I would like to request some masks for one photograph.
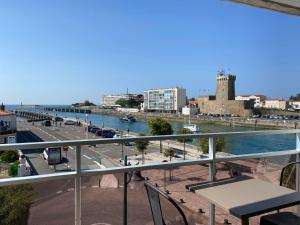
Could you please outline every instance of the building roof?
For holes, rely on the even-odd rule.
[[[187,90],[185,88],[179,87],[171,87],[169,88],[156,88],[144,90],[144,92],[152,91],[167,90],[172,90],[176,89]]]
[[[267,97],[265,95],[257,94],[252,94],[250,95],[238,95],[235,97],[248,97],[252,96],[261,97]]]
[[[245,4],[257,7],[280,12],[287,14],[300,16],[300,1],[298,0],[227,0],[230,1]]]

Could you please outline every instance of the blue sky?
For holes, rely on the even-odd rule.
[[[102,94],[124,93],[128,87],[130,92],[141,92],[147,88],[180,86],[186,88],[189,97],[195,97],[209,93],[214,95],[216,71],[223,69],[237,75],[236,94],[265,94],[270,97],[287,97],[300,91],[300,44],[300,17],[296,17],[219,0],[151,0],[91,0],[87,1],[67,0],[37,1],[0,0],[0,101],[10,104],[23,102],[23,104],[69,104],[87,99],[99,104]]]

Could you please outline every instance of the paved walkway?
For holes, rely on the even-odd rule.
[[[180,202],[180,198],[184,200],[183,206],[197,213],[200,208],[205,212],[203,215],[208,217],[208,210],[209,202],[202,198],[187,190],[186,185],[197,184],[197,183],[206,182],[208,177],[208,166],[195,165],[197,166],[190,166],[177,168],[172,170],[172,181],[169,180],[170,170],[143,171],[143,175],[149,178],[151,182],[159,185],[162,190],[166,189],[170,192],[170,196]],[[279,184],[279,178],[282,167],[281,165],[275,164],[271,161],[259,160],[239,160],[234,162],[231,166],[235,167],[243,171],[242,174],[274,183]],[[217,207],[216,210],[216,221],[222,223],[223,223],[226,218],[232,225],[240,225],[240,220]],[[228,169],[225,165],[220,163],[217,167],[218,168],[217,177],[218,180],[222,179],[231,178]],[[259,217],[250,218],[250,225],[259,225]],[[295,207],[293,207],[286,210],[295,210]],[[167,182],[165,184],[165,174]]]

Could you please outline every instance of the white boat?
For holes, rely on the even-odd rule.
[[[184,125],[184,128],[188,129],[193,132],[195,133],[200,132],[200,127],[199,126],[195,124],[189,124],[191,123]]]
[[[136,122],[136,119],[130,114],[128,115],[127,115],[124,117],[119,119],[124,122],[130,122],[128,123],[135,122]]]
[[[191,124],[191,120],[190,115],[191,115],[191,111],[190,109],[189,116],[189,123],[185,125],[184,124],[184,128],[188,129],[193,132],[196,133],[200,132],[200,128],[199,126],[195,124]]]

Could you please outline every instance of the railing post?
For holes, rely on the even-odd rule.
[[[215,182],[216,167],[215,156],[216,154],[215,139],[214,137],[210,137],[209,140],[209,157],[212,161],[209,165],[209,181],[213,182],[214,180]],[[214,225],[215,223],[215,205],[211,203],[209,205],[209,225]]]
[[[128,174],[126,171],[124,174],[124,185],[123,202],[123,225],[127,225],[128,217],[127,206],[128,208],[127,196],[128,180]],[[124,165],[126,168],[127,164],[127,154],[124,159]]]
[[[76,146],[76,168],[75,187],[75,225],[81,225],[81,146]]]
[[[300,172],[300,165],[296,164],[296,191],[300,192],[300,178],[299,180]],[[300,133],[296,133],[296,149],[299,150],[300,150]],[[300,205],[298,205],[297,208],[297,215],[300,216]],[[296,161],[299,162],[300,160],[300,156],[299,152],[296,156]]]

